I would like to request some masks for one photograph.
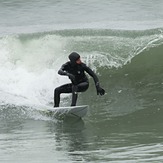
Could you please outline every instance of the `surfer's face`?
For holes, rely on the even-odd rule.
[[[81,64],[82,63],[80,58],[76,60],[77,65],[78,64]]]

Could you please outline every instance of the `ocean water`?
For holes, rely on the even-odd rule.
[[[69,163],[84,162],[100,163],[107,162],[129,163],[134,162],[163,162],[163,158],[162,154],[163,148],[163,73],[163,0],[134,1],[122,0],[117,1],[77,0],[72,1],[60,0],[38,0],[34,1],[14,0],[1,0],[0,4],[0,118],[0,162],[5,163],[25,163],[29,162],[34,163],[71,162]],[[97,96],[94,84],[91,77],[88,91],[79,95],[78,105],[86,104],[89,105],[89,112],[82,120],[72,119],[68,119],[60,121],[52,117],[48,117],[40,113],[37,109],[49,106],[53,106],[53,94],[54,88],[70,81],[65,77],[56,74],[60,66],[68,60],[68,56],[72,51],[76,51],[80,54],[83,61],[97,73],[102,87],[106,90],[106,95],[101,97]],[[70,105],[71,99],[71,95],[62,95],[61,100],[61,106],[65,106]]]

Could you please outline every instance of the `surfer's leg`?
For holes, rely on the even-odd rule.
[[[72,84],[66,84],[64,85],[63,85],[59,87],[57,87],[54,91],[54,107],[59,107],[60,101],[60,94],[63,93],[71,93],[72,91]]]
[[[60,91],[58,86],[54,91],[54,107],[59,107],[60,99]]]
[[[77,85],[78,89],[77,91],[80,92],[84,92],[88,89],[89,85],[89,83],[87,82],[83,82]]]
[[[72,85],[72,99],[71,106],[76,106],[77,99],[78,97],[78,92],[77,94],[78,89],[77,85]]]
[[[71,106],[76,106],[77,99],[78,97],[78,93],[76,92],[83,92],[87,90],[89,86],[89,83],[88,82],[84,82],[82,83],[81,83],[77,85],[73,85],[72,88],[72,101]]]
[[[54,92],[54,107],[59,107],[60,99],[60,94],[63,93],[72,93],[72,99],[71,106],[76,106],[76,104],[78,96],[77,92],[83,92],[87,90],[89,86],[89,83],[88,82],[84,82],[79,84],[78,85],[66,84],[56,88]]]

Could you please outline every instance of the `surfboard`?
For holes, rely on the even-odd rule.
[[[44,113],[49,116],[52,116],[58,119],[65,119],[63,118],[68,117],[83,118],[87,113],[88,109],[88,105],[80,105],[82,106],[77,106],[61,107],[52,108],[54,107],[48,107],[44,109],[40,110]]]

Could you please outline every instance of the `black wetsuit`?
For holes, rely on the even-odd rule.
[[[66,84],[56,88],[54,91],[54,107],[59,107],[60,99],[60,94],[63,93],[72,93],[72,101],[71,106],[75,106],[76,105],[77,97],[77,92],[83,92],[87,90],[89,86],[89,82],[87,77],[85,73],[86,72],[91,76],[93,77],[95,84],[96,85],[100,84],[99,83],[98,77],[96,75],[92,70],[83,63],[79,64],[72,64],[72,62],[68,62],[64,64],[63,64],[59,71],[58,70],[58,74],[63,75],[65,75],[70,76],[67,74],[71,74],[75,77],[72,81],[71,77],[70,79],[72,83]]]

